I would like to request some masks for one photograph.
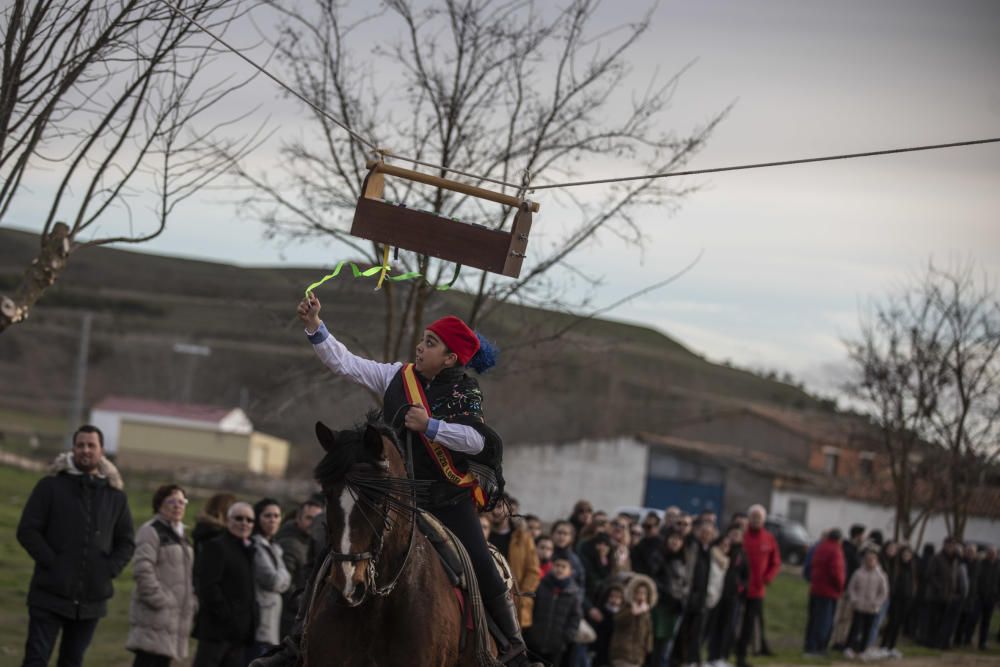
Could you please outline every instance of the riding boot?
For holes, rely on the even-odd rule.
[[[518,614],[513,597],[510,592],[506,592],[490,600],[484,600],[484,607],[507,643],[506,649],[499,647],[499,661],[511,667],[542,667],[541,663],[531,662],[527,654],[527,648],[522,635],[518,619]]]

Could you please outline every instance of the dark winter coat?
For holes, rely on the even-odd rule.
[[[282,635],[286,634],[294,620],[297,610],[299,596],[306,586],[308,582],[312,540],[311,536],[304,532],[293,519],[282,525],[275,537],[275,542],[282,547],[282,559],[291,578],[291,583],[287,591],[283,594],[282,601],[281,623]]]
[[[687,607],[689,612],[697,612],[704,611],[708,606],[708,600],[709,578],[712,559],[710,547],[703,547],[700,542],[695,541],[685,548],[685,559],[690,581]]]
[[[971,613],[978,611],[979,595],[978,588],[980,572],[984,561],[975,559],[963,559],[966,568],[967,576],[967,586],[966,595],[963,602],[963,611]]]
[[[585,593],[586,579],[586,572],[582,561],[577,553],[570,545],[566,547],[554,547],[553,554],[553,560],[560,558],[566,559],[571,562],[573,572],[571,577],[576,585],[576,589],[580,598],[584,611],[586,611],[591,607],[587,605]]]
[[[917,569],[917,563],[915,559],[911,559],[908,563],[903,562],[898,556],[891,569],[890,580],[890,597],[893,602],[908,603],[916,598],[918,586]]]
[[[842,542],[842,549],[844,558],[846,575],[846,581],[849,581],[853,574],[861,565],[861,557],[857,545],[845,538]]]
[[[746,589],[749,579],[749,568],[745,553],[740,544],[731,544],[728,554],[729,562],[726,572],[720,600],[733,600]]]
[[[590,539],[582,543],[579,548],[579,554],[585,570],[585,596],[588,601],[587,608],[594,606],[606,583],[612,574],[613,569],[612,556],[609,551],[607,563],[601,563],[594,539]]]
[[[684,549],[675,553],[669,553],[664,550],[658,553],[654,561],[654,570],[651,576],[656,585],[660,604],[672,613],[678,613],[686,604],[690,588],[690,573],[685,557]]]
[[[92,619],[103,617],[107,610],[107,601],[113,594],[112,581],[127,565],[134,551],[133,524],[120,474],[108,460],[102,460],[96,476],[80,473],[72,463],[72,454],[68,452],[58,457],[52,467],[52,474],[38,481],[25,506],[17,530],[17,539],[36,563],[28,592],[28,604],[68,618]]]
[[[960,584],[960,559],[956,557],[950,557],[942,550],[931,559],[927,572],[926,593],[926,600],[933,602],[948,603],[960,600],[962,596],[962,592]]]
[[[199,607],[195,637],[201,640],[222,641],[246,644],[253,643],[259,616],[255,595],[254,576],[254,546],[243,544],[242,540],[228,532],[204,543],[199,561],[196,584],[199,600]]]
[[[574,640],[582,618],[581,598],[579,589],[571,577],[560,581],[550,572],[540,583],[536,590],[532,625],[524,632],[526,642],[530,649],[536,653],[547,655],[554,655],[559,653]]]
[[[985,560],[981,562],[977,587],[979,599],[985,605],[994,606],[1000,598],[1000,561],[995,561]]]

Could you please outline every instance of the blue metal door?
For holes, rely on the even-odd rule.
[[[706,511],[721,512],[723,503],[724,491],[723,485],[670,479],[651,478],[647,479],[645,506],[660,509],[675,505],[687,513],[696,514]]]

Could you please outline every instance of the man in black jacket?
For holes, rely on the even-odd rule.
[[[227,511],[227,531],[205,543],[199,562],[196,585],[199,596],[199,606],[196,636],[199,641],[193,667],[243,667],[246,663],[246,651],[253,643],[259,615],[254,591],[253,544],[250,539],[255,519],[253,508],[246,502],[236,502]]]
[[[83,425],[74,434],[72,451],[59,455],[53,465],[51,474],[38,482],[25,505],[17,530],[17,539],[36,563],[28,594],[29,622],[23,666],[46,666],[61,630],[62,636],[57,664],[68,667],[82,665],[84,654],[91,641],[99,619],[107,613],[107,600],[113,596],[112,581],[127,565],[134,551],[133,524],[121,478],[117,470],[103,455],[103,433],[92,425]]]

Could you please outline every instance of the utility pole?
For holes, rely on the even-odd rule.
[[[73,392],[70,405],[68,428],[66,438],[66,448],[71,450],[73,443],[73,433],[83,421],[84,398],[88,366],[90,338],[93,316],[92,312],[85,312],[82,319]]]

